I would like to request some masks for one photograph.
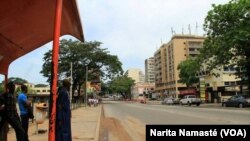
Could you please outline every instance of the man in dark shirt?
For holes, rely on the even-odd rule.
[[[14,95],[15,87],[14,83],[13,82],[9,82],[6,87],[7,89],[6,93],[3,94],[3,95],[5,102],[5,107],[4,105],[5,111],[5,117],[8,123],[14,128],[16,135],[16,137],[17,141],[28,141],[27,137],[25,135],[24,129],[22,127],[21,122],[19,116],[17,112],[16,103],[16,99]]]
[[[3,125],[5,121],[5,106],[4,101],[5,103],[3,96],[3,94],[0,94],[0,130],[1,130]]]
[[[1,141],[5,140],[6,136],[5,134],[4,134],[6,130],[4,130],[6,126],[5,111],[5,103],[4,105],[5,102],[3,96],[3,94],[0,94],[0,141]]]

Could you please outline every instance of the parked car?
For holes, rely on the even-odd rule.
[[[174,98],[173,101],[174,104],[179,104],[180,103],[180,99],[178,98]]]
[[[241,108],[245,107],[250,106],[250,96],[244,95],[235,95],[231,97],[227,100],[222,102],[222,106],[225,107],[237,107]]]
[[[162,102],[162,104],[172,105],[175,104],[179,104],[179,99],[175,98],[165,98]]]
[[[173,98],[165,98],[162,102],[162,104],[170,105],[174,104]]]
[[[199,106],[201,103],[201,99],[194,95],[186,95],[180,100],[180,104],[183,105],[187,105],[191,106],[192,104],[196,104],[194,105]]]

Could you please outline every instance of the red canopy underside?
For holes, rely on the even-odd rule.
[[[56,1],[54,0],[1,0],[0,3],[0,74],[7,74],[10,63],[22,56],[32,51],[53,40]],[[83,33],[76,2],[76,0],[64,0],[63,3],[62,14],[61,31],[61,35],[71,35],[77,38],[82,41],[84,41]]]
[[[185,89],[187,90],[182,90],[178,91],[181,92],[178,94],[183,95],[196,95],[197,94],[196,90],[192,89]]]

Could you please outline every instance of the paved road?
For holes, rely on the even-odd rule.
[[[103,104],[104,110],[104,114],[106,118],[112,118],[117,119],[126,130],[131,137],[133,141],[141,141],[145,140],[145,125],[148,124],[250,124],[250,119],[249,121],[250,114],[250,110],[235,108],[227,108],[215,107],[209,108],[205,106],[198,107],[196,106],[182,106],[152,105],[136,103],[130,103],[122,102],[110,101]]]
[[[233,108],[227,108],[215,107],[211,108],[191,106],[192,107],[186,106],[182,106],[176,105],[178,106],[156,105],[151,105],[136,103],[130,104],[132,103],[116,102],[109,102],[106,104],[104,104],[104,112],[106,116],[115,117],[123,121],[127,116],[130,116],[136,118],[146,124],[250,124],[250,120],[249,119],[250,115],[250,111],[245,109]]]

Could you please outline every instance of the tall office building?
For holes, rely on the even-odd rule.
[[[136,81],[134,82],[136,83],[141,82],[139,83],[144,82],[145,78],[145,75],[143,73],[140,69],[135,68],[133,69],[129,69],[125,72],[125,76],[126,75]]]
[[[178,66],[180,62],[185,60],[189,57],[195,57],[198,53],[199,55],[199,50],[202,46],[203,42],[205,38],[203,36],[183,35],[174,35],[171,40],[167,43],[161,45],[160,49],[157,50],[154,55],[155,61],[155,83],[156,89],[155,87],[156,92],[163,94],[170,95],[174,97],[178,97],[180,93],[181,90],[186,89],[186,85],[178,82],[179,78],[179,71],[177,70],[177,66]]]
[[[155,61],[154,57],[151,57],[145,60],[145,82],[152,83],[156,82],[155,81]]]
[[[231,96],[241,92],[240,88],[241,84],[241,79],[235,75],[236,69],[228,64],[220,68],[214,69],[211,73],[219,74],[220,77],[208,74],[210,73],[202,73],[199,77],[200,81],[199,86],[199,90],[194,87],[188,90],[185,84],[179,83],[179,72],[177,68],[180,63],[188,58],[196,57],[199,53],[199,49],[202,47],[205,37],[201,36],[185,35],[174,35],[168,43],[162,44],[160,48],[154,53],[155,63],[155,93],[162,94],[166,96],[181,97],[187,94],[199,94],[200,98],[208,102],[219,102],[225,100]],[[242,85],[243,92],[247,93],[247,92]]]

